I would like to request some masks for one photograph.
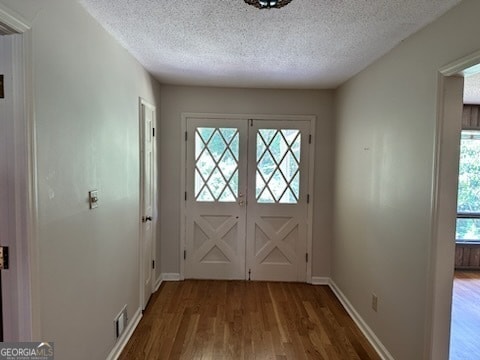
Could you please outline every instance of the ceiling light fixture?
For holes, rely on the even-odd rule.
[[[260,9],[281,8],[290,3],[293,0],[243,0],[248,4],[254,6],[259,9]]]

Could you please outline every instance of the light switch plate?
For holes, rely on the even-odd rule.
[[[98,207],[98,200],[99,202],[98,195],[98,190],[91,190],[93,191],[89,191],[89,205],[90,209],[93,209]]]

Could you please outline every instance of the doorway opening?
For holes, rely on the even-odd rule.
[[[429,283],[429,301],[427,305],[431,311],[427,329],[427,339],[425,351],[425,358],[438,359],[449,359],[453,283],[454,275],[456,225],[458,214],[457,205],[461,129],[462,125],[464,78],[480,70],[480,50],[470,55],[455,61],[439,69],[438,86],[438,104],[435,149],[436,157],[434,171],[434,180],[432,210],[432,240],[430,268],[431,276]]]
[[[468,359],[471,355],[480,353],[480,342],[476,336],[480,327],[480,314],[477,302],[480,294],[480,156],[480,73],[474,74],[476,67],[464,70],[464,85],[463,108],[460,141],[459,173],[458,180],[456,229],[455,234],[455,268],[453,288],[450,341],[450,360]]]

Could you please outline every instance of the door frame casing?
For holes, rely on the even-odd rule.
[[[158,216],[158,210],[157,173],[158,169],[157,162],[157,147],[156,140],[158,135],[156,131],[157,127],[157,114],[156,107],[141,97],[139,97],[139,154],[140,158],[139,175],[139,183],[140,187],[139,192],[140,197],[139,208],[139,245],[138,249],[139,265],[140,293],[140,303],[143,310],[144,308],[144,283],[143,264],[144,260],[143,253],[143,229],[142,218],[144,209],[143,196],[144,189],[143,178],[143,163],[144,129],[143,107],[149,108],[154,111],[152,128],[155,129],[155,135],[152,140],[153,165],[153,173],[152,194],[153,198],[152,231],[152,235],[153,239],[152,244],[152,259],[157,267],[156,250],[156,235]],[[152,293],[154,292],[156,281],[156,273],[155,269],[151,268],[152,276]]]
[[[461,77],[466,69],[480,64],[480,50],[467,56],[454,61],[440,68],[438,73],[437,94],[437,113],[435,139],[431,212],[431,222],[430,251],[426,308],[428,312],[426,317],[424,359],[432,359],[447,360],[449,356],[450,332],[454,269],[455,245],[454,241],[458,179],[459,148],[462,116],[460,106],[463,106],[463,81]]]
[[[14,292],[12,296],[19,300],[10,304],[13,320],[18,323],[14,333],[6,327],[5,336],[15,340],[30,341],[41,338],[40,311],[41,307],[38,262],[38,202],[37,197],[38,191],[36,166],[37,162],[36,143],[36,131],[34,113],[34,105],[33,43],[33,30],[31,24],[11,9],[0,3],[0,23],[7,25],[19,34],[13,36],[13,62],[14,94],[14,119],[15,125],[12,137],[14,150],[13,157],[16,182],[10,190],[13,194],[14,214],[12,223],[15,245],[15,252],[10,254],[13,263],[17,265],[15,278],[2,284],[3,288]]]
[[[251,119],[259,120],[288,121],[310,121],[310,129],[311,141],[309,148],[308,181],[308,193],[311,199],[307,205],[307,242],[306,246],[308,255],[308,262],[306,265],[306,283],[312,283],[312,267],[313,212],[315,200],[314,191],[314,175],[315,153],[315,133],[316,115],[281,115],[237,114],[213,113],[201,113],[183,112],[181,115],[181,131],[180,138],[183,139],[181,147],[181,169],[180,194],[180,231],[179,252],[180,274],[180,280],[185,280],[185,265],[184,252],[186,248],[186,208],[185,193],[186,189],[187,141],[185,134],[187,130],[187,122],[189,118],[204,119],[212,119],[223,120],[227,119],[247,121]]]

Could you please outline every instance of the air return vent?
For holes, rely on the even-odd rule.
[[[123,309],[121,311],[117,316],[114,321],[115,338],[118,339],[123,333],[127,325],[128,320],[127,309],[127,305],[125,305]]]

